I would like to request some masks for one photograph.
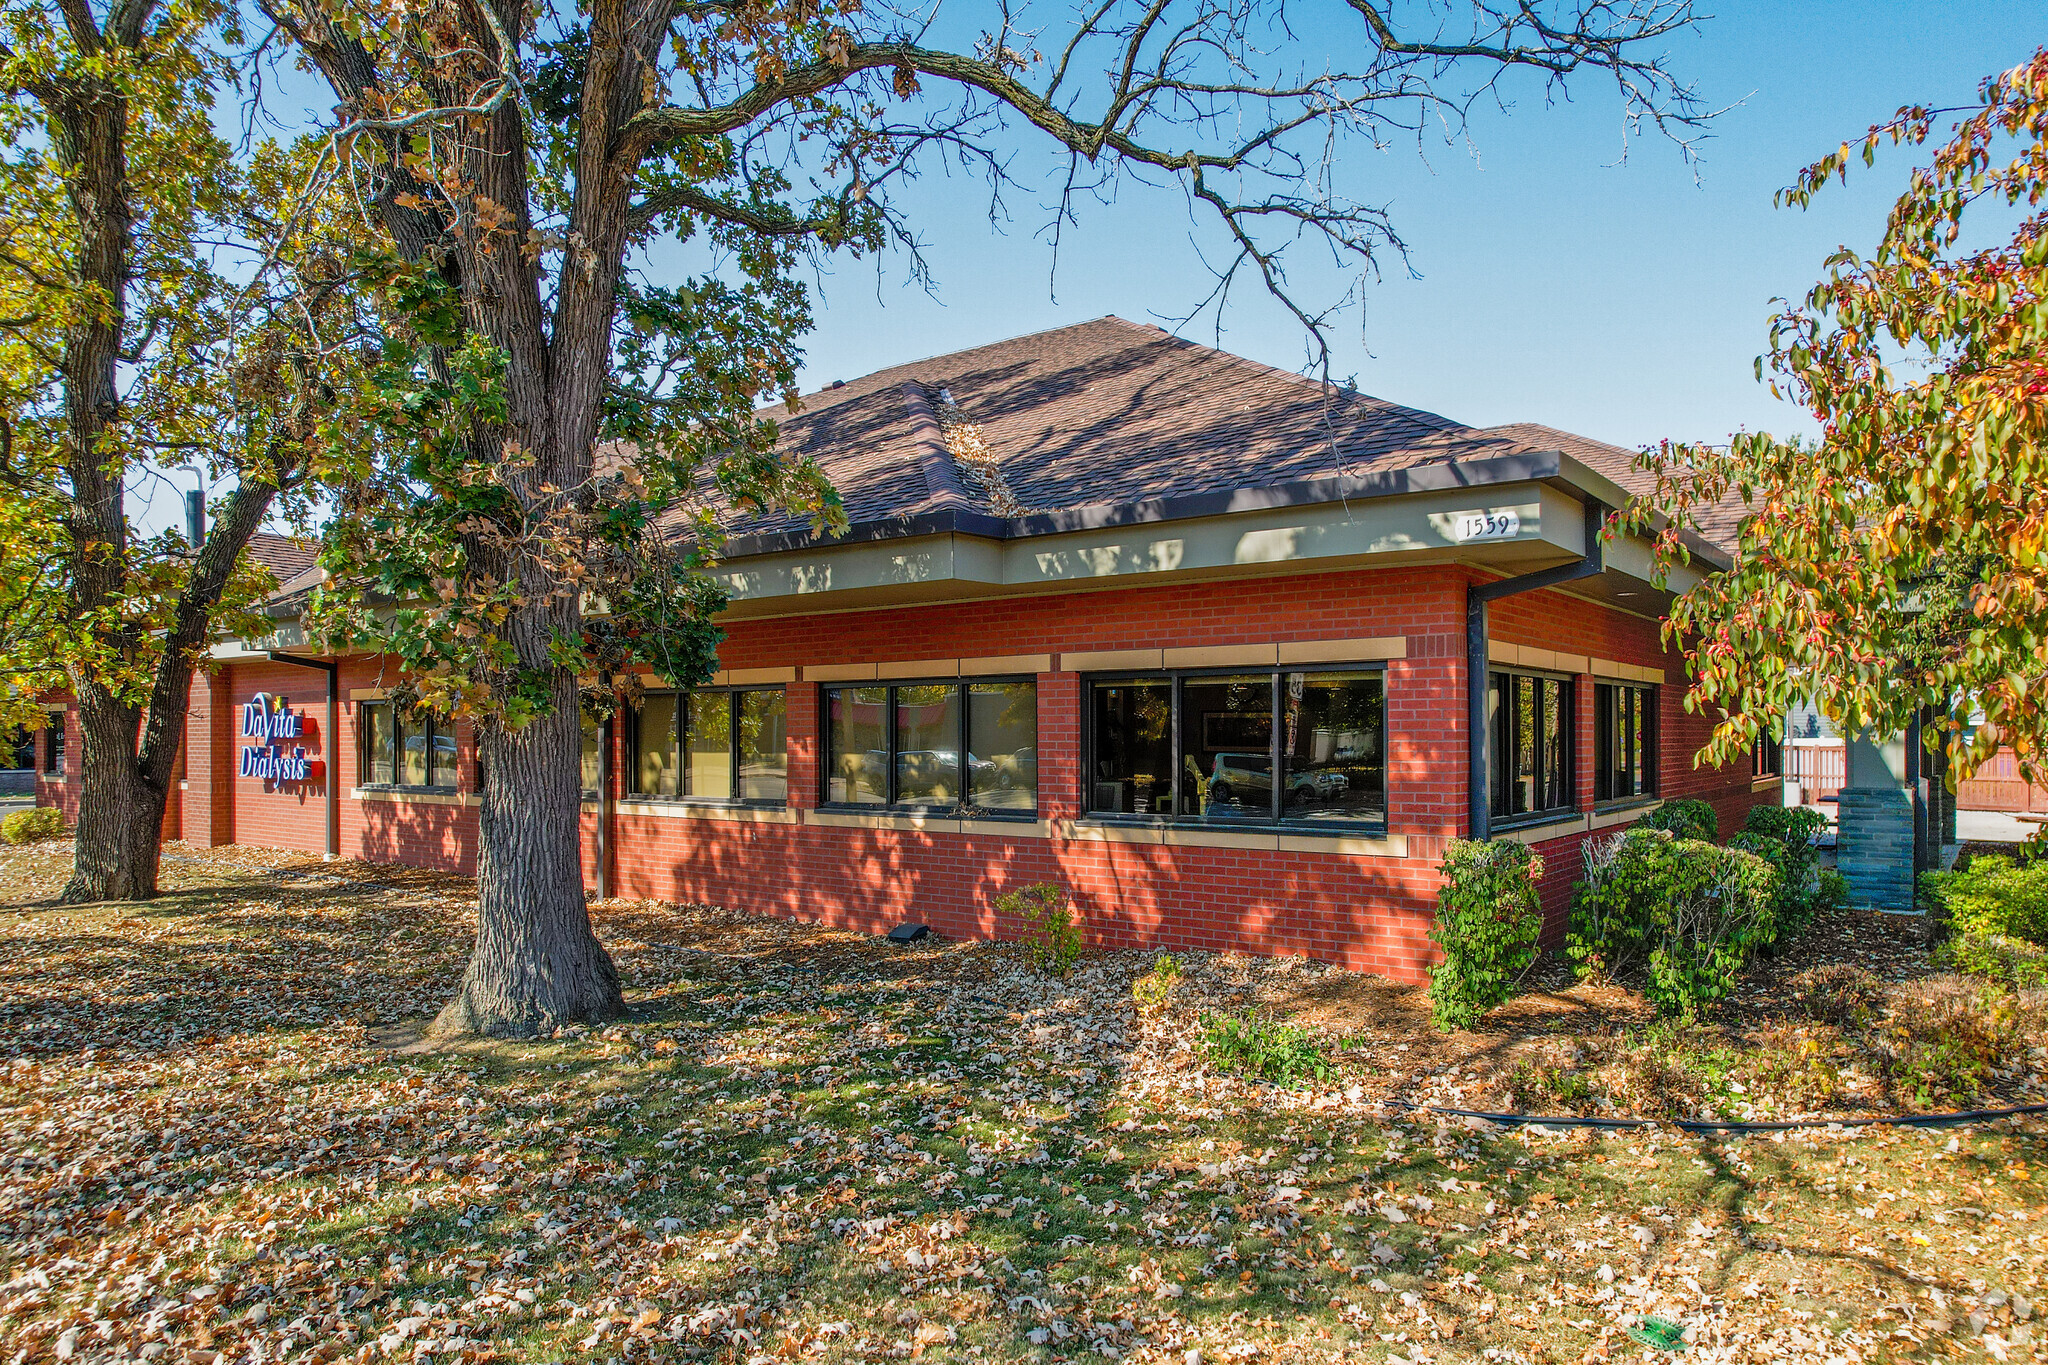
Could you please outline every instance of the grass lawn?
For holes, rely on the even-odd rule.
[[[168,851],[163,898],[142,907],[52,907],[68,854],[53,845],[0,852],[0,1361],[720,1360],[1572,1361],[1650,1357],[1622,1333],[1644,1311],[1689,1324],[1687,1360],[1854,1361],[2043,1357],[2048,1336],[2048,1128],[2027,1121],[1932,1133],[1887,1128],[1720,1141],[1662,1129],[1604,1136],[1440,1122],[1380,1106],[1389,1095],[1450,1096],[1492,1041],[1401,1034],[1398,989],[1293,964],[1193,958],[1177,999],[1142,1016],[1129,997],[1144,956],[1091,957],[1064,983],[1033,973],[1012,947],[960,944],[899,948],[851,934],[700,909],[610,902],[596,920],[628,983],[629,1021],[573,1037],[434,1053],[403,1048],[455,984],[470,934],[470,885],[442,875],[254,850]],[[1268,1087],[1211,1068],[1200,1046],[1203,1009],[1294,992],[1300,1017],[1330,1033],[1331,1074],[1301,1088]]]

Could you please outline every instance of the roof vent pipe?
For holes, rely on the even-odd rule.
[[[1601,538],[1609,508],[1593,498],[1584,501],[1584,551],[1578,562],[1485,584],[1467,585],[1466,638],[1469,839],[1485,840],[1491,837],[1490,778],[1487,761],[1487,701],[1490,658],[1488,646],[1488,602],[1597,575],[1605,569]]]

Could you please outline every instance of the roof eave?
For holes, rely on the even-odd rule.
[[[1561,451],[1535,451],[1306,480],[1260,488],[1228,490],[1084,507],[1008,518],[968,509],[949,509],[855,522],[839,535],[802,531],[733,536],[724,545],[722,561],[887,540],[959,533],[1001,541],[1288,508],[1544,481],[1617,508],[1627,505],[1631,496],[1614,482]],[[1730,566],[1726,551],[1688,530],[1680,534],[1690,553],[1722,570]]]

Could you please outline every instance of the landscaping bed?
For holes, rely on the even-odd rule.
[[[2038,1355],[2036,1289],[2047,1278],[2043,1125],[2027,1120],[1930,1133],[1890,1128],[1716,1140],[1659,1129],[1619,1133],[1507,1130],[1389,1108],[1385,1100],[1491,1102],[1539,1049],[1639,1038],[1652,1024],[1626,991],[1552,983],[1464,1034],[1436,1034],[1420,992],[1298,961],[1190,956],[1156,1007],[1133,1004],[1151,954],[1087,955],[1065,981],[1039,974],[1007,944],[890,945],[864,936],[699,907],[603,902],[594,917],[627,982],[632,1017],[617,1026],[534,1042],[409,1051],[418,1026],[455,986],[473,923],[473,888],[460,878],[266,851],[171,849],[162,898],[146,906],[51,907],[66,859],[58,844],[0,851],[0,1334],[11,1360],[732,1360],[1389,1360],[1577,1361],[1641,1355],[1623,1332],[1647,1311],[1687,1324],[1691,1359],[1849,1361]],[[1884,926],[1824,917],[1809,930],[1814,955],[1835,932],[1893,992],[1925,983]],[[1218,1051],[1216,1018],[1250,1009],[1269,1051],[1320,1071],[1279,1086],[1245,1075]],[[1807,958],[1771,961],[1716,1028],[1753,1053]],[[2036,1094],[2038,1069],[1989,1079],[1987,1094]],[[1672,1099],[1674,1109],[1729,1102],[1717,1092]],[[1910,1102],[1895,1086],[1857,1104]]]

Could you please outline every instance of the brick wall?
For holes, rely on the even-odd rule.
[[[1388,829],[1406,839],[1405,858],[1107,842],[1055,836],[848,828],[618,813],[611,852],[615,894],[703,901],[873,932],[918,919],[951,936],[1014,936],[1019,926],[997,922],[992,901],[1005,890],[1037,880],[1069,885],[1098,944],[1302,953],[1403,979],[1418,979],[1433,956],[1426,936],[1444,843],[1465,830],[1464,570],[1436,566],[1086,592],[731,623],[720,661],[728,668],[767,668],[1020,654],[1402,636],[1407,654],[1387,664]],[[1494,640],[1666,670],[1660,697],[1660,792],[1710,799],[1731,833],[1752,801],[1747,769],[1714,774],[1691,767],[1708,726],[1682,710],[1681,661],[1661,647],[1657,623],[1551,590],[1493,604]],[[231,775],[238,706],[256,691],[283,691],[316,719],[322,680],[306,670],[236,664],[195,700],[184,824],[211,828],[218,839],[319,848],[319,783],[289,795]],[[348,694],[390,682],[389,661],[358,657],[343,661],[341,735],[316,739],[341,788],[341,849],[345,855],[474,871],[478,810],[467,795],[430,802],[356,799],[358,703]],[[1040,819],[1056,821],[1081,814],[1081,676],[1056,670],[1039,675]],[[788,691],[790,806],[801,813],[817,806],[820,738],[817,684],[796,683]],[[1579,835],[1540,842],[1547,939],[1559,940],[1581,857]],[[1590,677],[1575,692],[1580,805],[1591,808],[1593,723]],[[581,820],[588,884],[595,884],[596,819],[588,806]],[[463,791],[475,788],[472,736],[458,728]]]

